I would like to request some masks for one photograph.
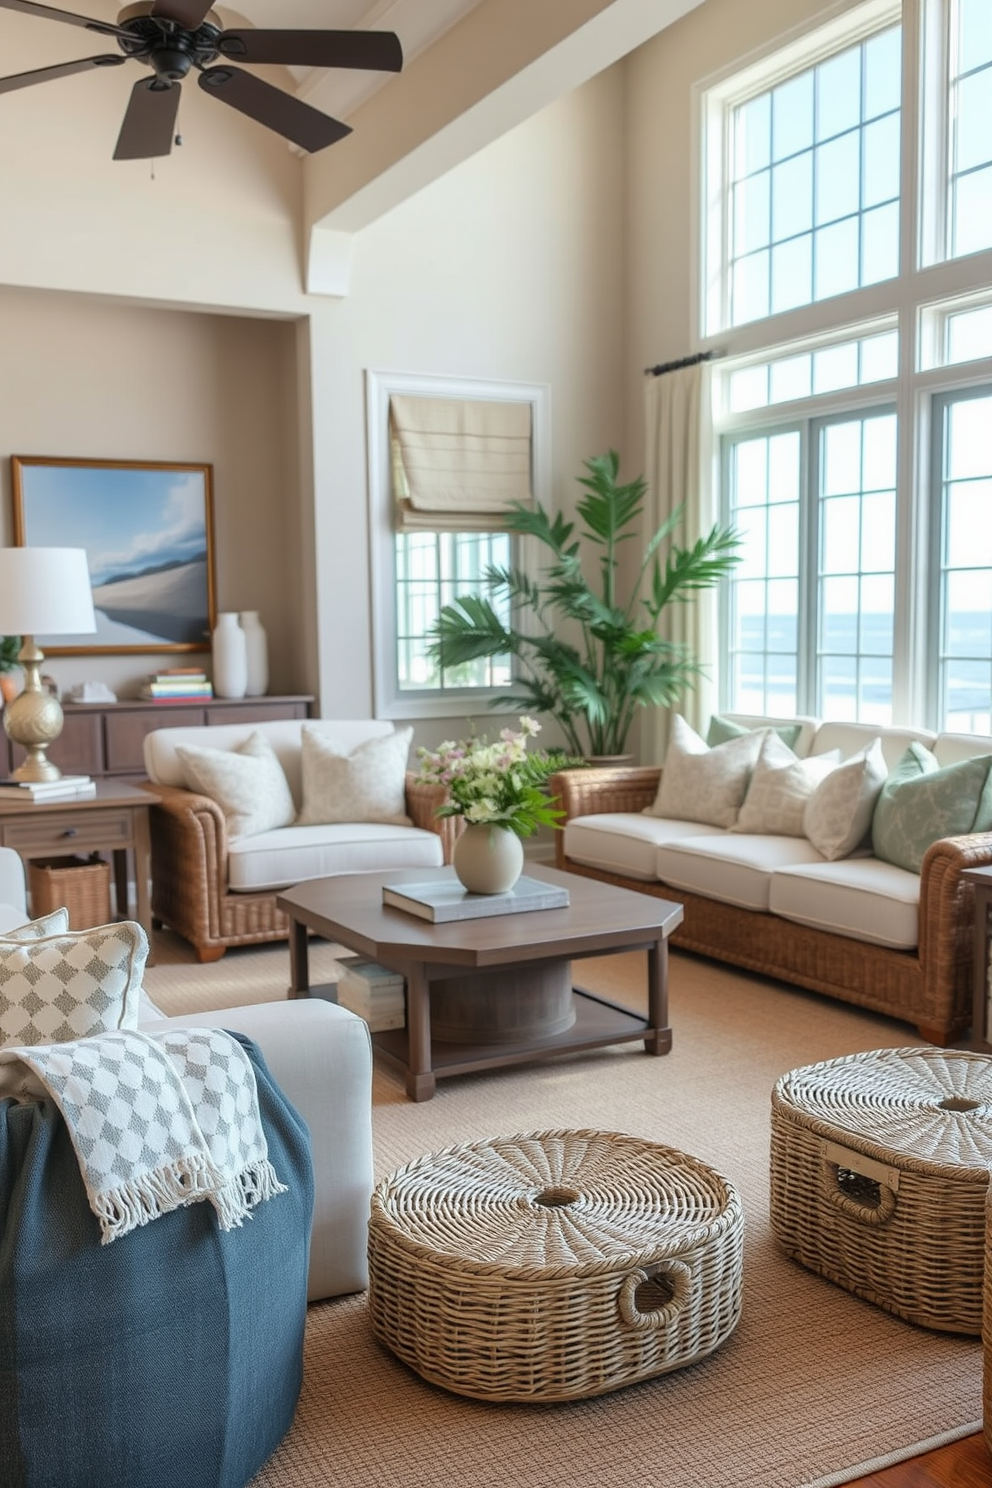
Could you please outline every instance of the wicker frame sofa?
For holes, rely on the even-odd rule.
[[[944,1046],[970,1026],[972,1009],[973,889],[961,876],[965,869],[992,864],[992,832],[936,840],[927,850],[919,877],[917,944],[903,948],[872,942],[870,929],[850,934],[799,922],[705,893],[669,884],[645,864],[664,824],[642,813],[655,802],[662,770],[656,766],[565,771],[552,784],[566,813],[562,831],[556,833],[556,864],[564,870],[683,903],[685,919],[671,938],[674,945],[907,1022],[929,1041]],[[891,770],[911,737],[925,743],[942,764],[992,752],[992,738],[867,728],[860,725],[821,725],[815,720],[804,720],[806,753],[844,741],[849,752],[874,736],[881,736],[887,767]],[[902,873],[863,854],[855,867],[869,885],[871,872]],[[749,727],[774,726],[788,721],[735,715],[737,721]],[[737,853],[748,839],[721,834]],[[704,839],[712,856],[716,838]]]
[[[274,902],[280,889],[309,878],[352,872],[439,865],[450,861],[458,824],[455,818],[438,819],[434,813],[445,797],[443,787],[418,785],[412,772],[406,773],[405,802],[412,826],[337,824],[326,828],[289,825],[264,834],[264,838],[231,840],[223,811],[213,799],[182,787],[183,769],[175,750],[183,744],[234,751],[257,732],[271,743],[282,764],[297,806],[301,800],[301,755],[303,726],[326,732],[351,750],[365,740],[392,732],[392,724],[372,721],[287,720],[260,724],[162,729],[149,732],[144,741],[146,769],[158,800],[150,811],[153,919],[168,926],[195,946],[200,962],[219,960],[229,946],[256,944],[287,938],[289,922]],[[272,879],[261,888],[232,887],[232,862],[247,851],[273,863]]]

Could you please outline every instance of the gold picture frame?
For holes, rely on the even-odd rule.
[[[84,547],[88,557],[98,629],[82,646],[76,638],[36,637],[46,655],[117,654],[208,651],[215,618],[212,466],[208,464],[12,456],[14,545]]]

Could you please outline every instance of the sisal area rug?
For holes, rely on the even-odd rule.
[[[425,1383],[374,1341],[361,1295],[317,1304],[309,1309],[304,1388],[294,1427],[251,1488],[480,1487],[553,1488],[824,1488],[980,1428],[982,1356],[979,1341],[921,1330],[883,1313],[781,1256],[773,1243],[768,1222],[769,1094],[777,1077],[798,1066],[862,1050],[920,1043],[905,1026],[676,953],[671,978],[674,1051],[656,1060],[632,1045],[535,1065],[442,1081],[435,1100],[415,1106],[394,1077],[377,1069],[373,1099],[378,1176],[427,1151],[496,1134],[588,1126],[629,1133],[688,1151],[727,1175],[743,1193],[746,1217],[743,1317],[736,1331],[717,1353],[693,1367],[587,1401],[555,1406],[495,1406],[464,1399]],[[184,952],[162,942],[145,986],[168,1013],[281,997],[287,982],[286,949],[231,952],[212,968],[190,964]],[[576,980],[634,1005],[643,1004],[644,957],[629,955],[576,965]],[[333,948],[317,946],[312,953],[314,980],[334,974]]]

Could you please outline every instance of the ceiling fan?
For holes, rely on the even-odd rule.
[[[114,153],[114,159],[141,159],[169,155],[174,138],[181,83],[192,68],[199,70],[198,84],[205,92],[263,124],[309,152],[320,150],[350,134],[350,127],[229,62],[400,72],[403,61],[401,44],[395,33],[374,31],[223,29],[208,0],[145,0],[121,10],[116,23],[89,18],[29,0],[0,0],[0,8],[71,24],[115,39],[122,54],[101,55],[0,78],[0,94],[96,68],[118,66],[132,58],[149,66],[154,74],[134,84]]]

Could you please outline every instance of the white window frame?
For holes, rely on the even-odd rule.
[[[503,688],[451,688],[420,691],[415,695],[399,690],[398,681],[394,503],[389,438],[389,403],[392,395],[530,403],[532,418],[532,476],[534,500],[550,508],[552,483],[549,385],[509,382],[365,369],[366,406],[373,647],[373,693],[375,716],[384,720],[458,717],[489,710],[491,701],[507,689]],[[526,568],[534,559],[519,538],[515,561]]]
[[[714,354],[714,480],[720,490],[719,435],[845,412],[855,414],[870,404],[894,400],[899,418],[897,479],[896,632],[892,706],[897,725],[934,726],[934,693],[928,673],[932,642],[932,553],[930,433],[931,400],[935,393],[986,384],[992,377],[992,357],[946,365],[940,344],[948,313],[987,302],[992,292],[992,248],[951,260],[935,253],[933,245],[943,241],[947,188],[946,132],[935,142],[934,108],[941,117],[946,97],[946,13],[943,0],[906,0],[902,7],[903,53],[900,267],[899,277],[737,327],[725,326],[726,295],[718,303],[723,318],[707,322],[707,286],[726,263],[723,213],[714,224],[714,197],[720,195],[727,149],[729,110],[741,101],[774,86],[794,72],[900,18],[899,7],[877,0],[867,5],[841,4],[823,27],[812,23],[697,85],[695,154],[701,163],[695,262],[700,278],[694,298],[695,332],[690,350]],[[721,403],[720,380],[730,371],[774,356],[871,333],[885,324],[899,326],[899,371],[896,380],[731,415]],[[918,204],[926,190],[941,209],[921,225]],[[720,707],[728,707],[726,669],[718,662]],[[941,164],[943,175],[934,185],[935,164]]]
[[[728,219],[726,183],[731,155],[731,123],[734,109],[801,71],[901,20],[902,0],[869,0],[854,11],[848,10],[812,31],[776,47],[772,55],[732,72],[722,80],[700,85],[703,110],[703,170],[704,238],[702,300],[699,308],[700,324],[710,336],[730,329],[730,257],[731,225]],[[816,301],[817,307],[831,301]]]

